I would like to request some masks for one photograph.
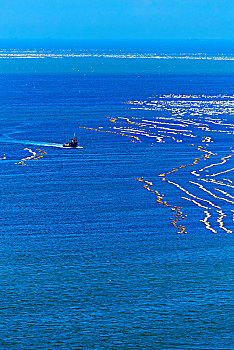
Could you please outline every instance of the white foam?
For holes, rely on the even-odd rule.
[[[201,54],[194,53],[182,54],[166,54],[153,52],[149,53],[131,53],[123,52],[115,53],[99,52],[101,53],[93,52],[88,52],[81,50],[76,50],[73,52],[70,50],[10,50],[0,49],[0,59],[39,59],[50,58],[54,59],[73,58],[87,58],[91,57],[98,58],[137,59],[145,59],[168,60],[178,59],[181,60],[201,60],[228,61],[233,61],[234,59],[233,55],[226,55],[222,54],[214,55],[209,55],[205,53]]]

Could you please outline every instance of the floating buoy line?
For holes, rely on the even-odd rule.
[[[232,147],[220,148],[218,143],[220,138],[225,137],[225,140],[232,142],[234,133],[234,125],[230,120],[234,113],[234,95],[219,94],[215,95],[197,95],[169,94],[154,96],[143,101],[128,101],[124,103],[129,111],[134,110],[134,116],[110,116],[106,117],[110,124],[109,130],[105,130],[102,126],[98,128],[81,127],[82,128],[102,133],[115,134],[123,137],[134,143],[145,143],[149,141],[151,148],[158,143],[177,143],[176,151],[180,152],[180,144],[184,146],[181,150],[187,154],[193,154],[191,160],[157,173],[157,167],[155,163],[155,177],[162,180],[162,189],[154,189],[154,181],[144,180],[142,176],[135,178],[142,186],[146,190],[156,196],[156,204],[163,206],[174,213],[169,218],[172,225],[176,228],[178,233],[188,233],[184,223],[190,219],[181,213],[187,209],[176,205],[175,200],[164,199],[163,189],[166,184],[173,187],[179,196],[180,201],[189,202],[200,211],[202,217],[200,221],[206,229],[213,233],[223,232],[233,233],[229,223],[234,221],[234,190],[233,178],[227,178],[228,175],[232,175],[234,170],[234,160]],[[136,113],[144,113],[144,117],[138,116],[136,117]],[[145,115],[150,112],[150,118]]]
[[[149,181],[144,180],[143,177],[141,178],[135,178],[135,180],[142,183],[144,188],[148,191],[156,196],[156,201],[158,204],[168,208],[173,212],[172,216],[174,217],[170,218],[170,222],[174,227],[178,229],[178,233],[187,233],[185,226],[181,224],[179,224],[183,219],[184,221],[186,216],[183,216],[183,214],[181,210],[183,208],[173,205],[169,204],[168,202],[163,199],[164,195],[160,194],[157,190],[152,189],[153,183]]]
[[[24,150],[29,152],[31,155],[32,153],[32,155],[21,159],[19,162],[14,163],[14,164],[19,165],[29,166],[28,161],[35,160],[37,160],[43,158],[45,154],[47,154],[48,153],[40,149],[37,149],[35,150],[40,152],[38,153],[29,148],[24,148]]]

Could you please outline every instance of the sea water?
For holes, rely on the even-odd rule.
[[[121,47],[95,48],[58,47],[16,48],[3,47],[0,59],[0,123],[1,233],[0,306],[1,312],[0,349],[233,349],[233,278],[234,150],[233,146],[234,128],[233,53],[227,44],[222,51],[215,46],[202,52],[188,45],[170,49],[171,45],[154,44],[151,48],[130,46],[121,51]],[[75,135],[79,141],[80,149],[66,149],[61,146]]]

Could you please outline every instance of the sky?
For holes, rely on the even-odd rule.
[[[234,39],[234,0],[7,0],[0,0],[0,39],[59,39],[63,40],[96,39],[220,39]]]

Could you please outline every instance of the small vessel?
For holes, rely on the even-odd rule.
[[[78,148],[78,142],[76,138],[72,138],[70,141],[64,144],[63,143],[63,147],[65,147]]]

